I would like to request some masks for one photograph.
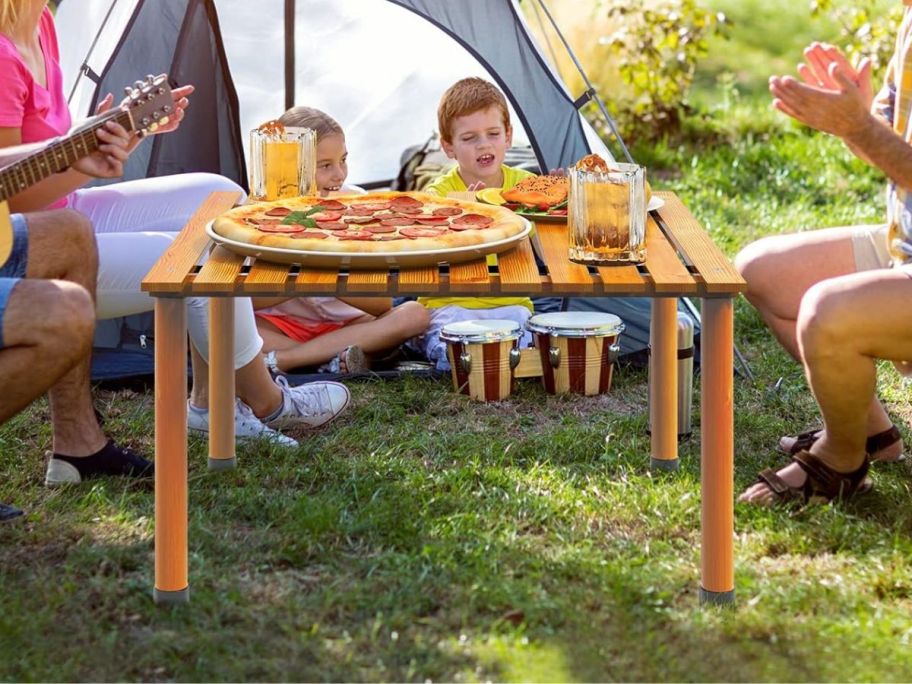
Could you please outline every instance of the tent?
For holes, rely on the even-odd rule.
[[[192,171],[218,172],[246,186],[246,132],[295,104],[313,105],[330,113],[344,128],[350,153],[350,181],[369,188],[387,186],[399,173],[403,149],[427,139],[436,126],[436,108],[441,93],[458,78],[480,76],[497,82],[512,105],[515,145],[529,144],[542,170],[568,165],[592,151],[614,158],[579,110],[596,94],[591,87],[578,97],[570,93],[533,39],[517,0],[86,0],[65,0],[57,10],[58,29],[68,38],[61,46],[61,60],[73,115],[88,114],[102,97],[150,73],[168,72],[174,82],[196,85],[188,118],[177,132],[153,138],[130,157],[126,170],[127,179]],[[648,300],[626,301],[627,352],[643,348],[648,338]],[[116,343],[119,333],[108,325],[107,343]],[[601,299],[594,305],[611,311],[611,301]],[[542,0],[526,0],[538,3],[550,18]]]
[[[68,37],[61,46],[65,81],[74,113],[87,113],[103,93],[116,92],[147,73],[168,72],[175,81],[197,85],[189,118],[176,134],[156,138],[143,155],[132,157],[127,178],[192,170],[211,170],[243,182],[246,132],[266,120],[279,116],[290,103],[312,105],[331,113],[345,129],[350,152],[350,181],[366,186],[396,178],[403,149],[426,138],[436,126],[436,107],[441,93],[456,80],[471,74],[496,80],[512,104],[518,144],[529,142],[544,169],[567,165],[593,149],[605,155],[610,153],[577,109],[587,100],[577,103],[538,50],[515,0],[256,0],[68,0],[60,5],[57,17],[60,32]],[[102,27],[98,34],[84,30],[85,25]]]

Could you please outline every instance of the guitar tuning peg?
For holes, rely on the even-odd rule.
[[[174,108],[170,105],[165,105],[162,107],[162,111],[163,111],[167,114],[169,114],[173,109]]]
[[[131,87],[127,86],[125,87],[124,88],[124,92],[126,97],[133,97],[133,90]]]
[[[149,85],[153,85],[155,81],[155,76],[149,73],[146,77],[146,81]]]
[[[134,84],[134,88],[141,91],[145,84],[144,85],[143,81],[137,80]]]

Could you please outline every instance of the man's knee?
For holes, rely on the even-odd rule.
[[[797,331],[802,353],[806,357],[810,355],[818,356],[839,353],[856,334],[851,316],[847,315],[841,289],[829,279],[813,285],[802,298],[797,319]]]
[[[774,238],[764,238],[746,245],[736,256],[734,264],[736,268],[748,284],[749,291],[762,289],[770,280],[770,269],[775,266]]]
[[[81,259],[82,263],[91,264],[97,269],[97,245],[93,226],[90,220],[82,214],[74,210],[65,209],[60,211],[59,221],[62,241],[66,243],[69,249],[77,260]]]
[[[29,249],[28,277],[46,279],[60,278],[76,281],[85,286],[94,287],[98,265],[98,251],[93,227],[88,218],[75,210],[61,209],[47,212],[40,212],[28,215]]]
[[[90,352],[94,331],[94,304],[88,291],[79,285],[68,281],[56,280],[22,280],[17,286],[9,300],[4,321],[4,336],[8,345],[23,344],[43,348],[47,354],[76,361]]]

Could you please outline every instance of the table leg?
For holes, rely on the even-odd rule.
[[[678,385],[677,338],[677,298],[658,298],[652,299],[652,308],[650,332],[651,340],[651,349],[649,367],[651,447],[651,468],[666,470],[676,470],[679,464],[677,435],[678,431],[677,398]]]
[[[229,297],[214,297],[209,299],[209,408],[210,414],[209,453],[209,469],[215,471],[232,469],[236,467],[234,415],[235,411],[234,327],[234,300]]]
[[[734,602],[733,513],[733,459],[734,455],[733,416],[733,300],[729,298],[703,299],[702,317],[701,442],[702,539],[701,554],[702,563],[700,597],[701,603],[727,604]]]
[[[187,357],[185,300],[178,298],[159,298],[154,303],[155,346],[155,576],[154,599],[156,603],[184,603],[189,601],[188,564],[188,532],[187,411]]]

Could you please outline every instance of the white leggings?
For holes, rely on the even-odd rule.
[[[68,197],[68,207],[83,213],[91,220],[95,229],[99,253],[99,269],[97,289],[97,317],[103,319],[124,316],[153,310],[153,298],[140,290],[140,282],[210,192],[221,190],[243,192],[241,188],[226,178],[212,174],[193,173],[152,178],[78,190]],[[257,331],[251,301],[246,298],[235,298],[234,361],[236,369],[247,365],[262,349],[262,340]],[[192,342],[204,359],[208,360],[208,298],[188,298],[188,329]]]

